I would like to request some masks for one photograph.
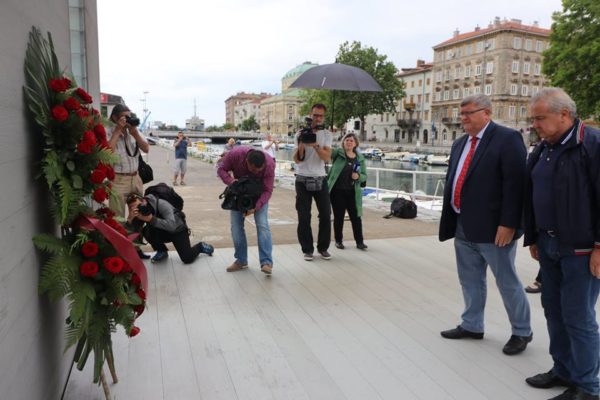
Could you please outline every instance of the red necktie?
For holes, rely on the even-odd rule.
[[[456,183],[453,199],[454,204],[456,209],[460,210],[460,197],[462,188],[467,172],[475,151],[478,138],[473,136],[471,139],[471,146],[465,159],[459,176]]]

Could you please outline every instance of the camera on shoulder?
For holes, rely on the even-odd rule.
[[[312,127],[313,119],[306,116],[305,120],[306,126],[301,129],[299,136],[299,142],[306,144],[311,144],[316,142],[316,132],[324,129],[324,125],[319,125]]]

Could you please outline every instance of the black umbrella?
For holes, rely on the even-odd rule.
[[[293,88],[322,89],[352,91],[359,91],[382,92],[382,88],[369,73],[357,67],[339,63],[333,63],[314,67],[306,71],[289,86]],[[334,119],[335,94],[333,92],[332,99],[332,127]]]
[[[298,77],[289,87],[296,88],[324,89],[353,91],[368,91],[379,92],[383,91],[380,86],[370,74],[360,68],[344,64],[335,63],[318,66],[311,68]]]

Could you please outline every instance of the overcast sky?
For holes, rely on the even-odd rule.
[[[495,16],[521,19],[526,25],[538,21],[541,27],[550,28],[552,12],[562,10],[561,0],[432,0],[416,1],[394,0],[295,0],[98,0],[98,15],[101,91],[122,96],[131,109],[141,117],[145,90],[151,121],[157,120],[181,126],[194,114],[194,98],[197,105],[197,115],[209,125],[222,125],[225,121],[225,100],[240,91],[277,93],[281,92],[281,78],[288,71],[304,61],[324,64],[333,62],[341,43],[355,40],[377,49],[399,68],[414,66],[418,58],[432,61],[433,46],[450,38],[457,27],[461,33],[472,31],[477,26],[486,27]]]

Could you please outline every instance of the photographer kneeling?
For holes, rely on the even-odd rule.
[[[175,209],[168,201],[160,199],[151,194],[145,197],[132,193],[127,198],[127,204],[129,208],[128,222],[137,228],[141,228],[144,237],[156,252],[150,261],[155,262],[162,261],[168,257],[168,250],[164,243],[172,242],[183,263],[188,264],[193,262],[201,252],[212,256],[214,249],[212,245],[202,242],[198,243],[191,247],[188,228],[179,210]]]

